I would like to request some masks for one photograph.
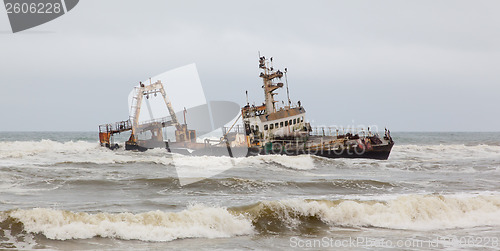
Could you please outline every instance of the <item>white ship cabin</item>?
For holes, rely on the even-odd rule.
[[[275,137],[298,136],[299,132],[303,132],[306,125],[305,122],[305,109],[302,107],[289,108],[288,106],[270,114],[266,114],[264,105],[259,107],[245,107],[243,110],[243,120],[249,124],[251,134],[260,138],[267,139]]]
[[[250,106],[248,102],[248,92],[247,95],[247,105],[242,108],[242,115],[248,136],[255,138],[266,140],[278,137],[299,136],[303,134],[308,133],[307,126],[305,122],[305,110],[298,101],[296,106],[291,106],[292,103],[288,95],[288,83],[287,86],[287,93],[288,105],[278,109],[275,103],[274,96],[278,94],[275,91],[285,86],[282,82],[275,83],[273,80],[280,79],[284,76],[286,77],[287,69],[283,72],[276,70],[272,67],[272,57],[268,60],[264,57],[259,57],[259,67],[262,71],[259,76],[264,81],[262,86],[265,96],[265,103],[260,106]]]

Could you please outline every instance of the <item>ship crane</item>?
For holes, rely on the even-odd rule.
[[[165,91],[162,83],[159,81],[149,85],[145,85],[142,83],[137,87],[135,87],[135,94],[132,99],[131,112],[128,120],[115,123],[115,125],[107,124],[99,126],[99,132],[101,145],[113,149],[118,146],[112,143],[112,135],[126,131],[131,131],[131,136],[125,145],[127,150],[144,150],[148,148],[156,147],[164,144],[162,132],[162,128],[171,126],[175,126],[175,130],[176,142],[187,142],[196,140],[196,134],[194,130],[188,130],[186,123],[180,124],[170,101]],[[157,96],[159,93],[162,97],[170,116],[142,122],[139,121],[142,104],[145,96],[147,99],[152,95]],[[147,140],[138,140],[138,135],[147,131],[151,132],[151,139]]]

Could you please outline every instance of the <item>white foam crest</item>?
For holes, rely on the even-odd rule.
[[[408,195],[384,202],[367,201],[345,200],[340,202],[291,200],[276,202],[265,202],[264,205],[271,207],[273,211],[285,208],[296,214],[307,216],[315,216],[329,224],[353,227],[371,226],[397,229],[428,230],[458,228],[465,228],[483,226],[500,225],[500,196],[483,196],[465,197],[429,195]],[[286,212],[283,220],[292,222],[296,219],[286,219],[291,212]]]
[[[492,159],[490,158],[496,159],[500,158],[500,146],[482,145],[467,146],[462,144],[455,144],[451,145],[394,145],[391,155],[391,159],[407,158],[414,159],[416,158],[421,159]]]
[[[168,212],[154,211],[140,214],[124,213],[115,214],[105,213],[91,214],[39,208],[28,210],[16,210],[11,212],[10,216],[17,219],[24,224],[25,231],[32,233],[40,233],[50,239],[60,240],[75,239],[86,239],[95,237],[116,238],[127,240],[134,240],[164,242],[184,238],[217,238],[253,234],[252,223],[241,216],[235,216],[229,213],[225,208],[211,207],[200,205],[194,205],[183,211],[179,212]]]
[[[0,166],[31,165],[66,163],[88,163],[103,164],[126,163],[149,162],[168,165],[173,162],[164,149],[156,149],[143,153],[138,153],[121,149],[113,151],[100,146],[96,143],[81,141],[58,142],[49,140],[42,140],[40,141],[26,141],[4,142],[0,145]]]
[[[0,158],[21,158],[27,156],[32,156],[38,154],[47,152],[68,153],[83,152],[97,147],[98,145],[94,143],[83,141],[71,141],[62,143],[50,140],[43,140],[39,141],[9,141],[0,143]]]
[[[315,169],[313,156],[307,155],[289,156],[285,155],[260,155],[255,157],[253,157],[267,163],[272,162],[277,163],[284,166],[288,168],[299,170],[308,170]]]

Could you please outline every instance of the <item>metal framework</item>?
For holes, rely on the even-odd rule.
[[[101,146],[105,146],[113,149],[117,147],[117,146],[113,144],[113,135],[119,133],[127,131],[131,131],[131,135],[126,145],[137,145],[138,140],[137,135],[150,130],[152,136],[151,140],[158,141],[163,141],[162,128],[172,126],[176,127],[176,142],[190,141],[196,137],[196,133],[192,130],[188,130],[186,124],[180,124],[174,110],[161,82],[159,80],[154,83],[149,85],[145,85],[142,83],[137,87],[135,87],[135,94],[132,99],[131,112],[129,120],[118,122],[114,124],[104,124],[99,126],[99,135]],[[148,98],[153,95],[155,96],[159,94],[162,96],[170,116],[147,121],[139,122],[139,118],[141,113],[141,108],[144,97]]]

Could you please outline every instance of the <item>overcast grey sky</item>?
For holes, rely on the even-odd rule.
[[[263,100],[258,64],[258,51],[269,57],[274,56],[275,67],[288,68],[291,99],[302,101],[314,125],[370,125],[387,126],[393,131],[500,131],[500,1],[221,1],[166,1],[82,0],[75,8],[65,15],[48,23],[23,32],[12,34],[5,9],[0,7],[0,131],[95,131],[98,124],[128,119],[127,94],[139,81],[177,67],[196,62],[207,99],[233,101],[243,105],[245,101],[245,90],[249,90],[250,100],[259,105]],[[286,97],[283,91],[277,98]]]

